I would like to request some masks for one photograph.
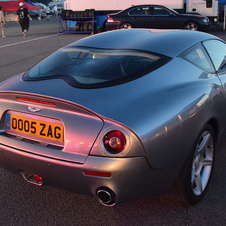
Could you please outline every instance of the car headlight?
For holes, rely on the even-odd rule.
[[[207,18],[205,18],[201,20],[205,23],[208,23],[209,21],[209,19]]]

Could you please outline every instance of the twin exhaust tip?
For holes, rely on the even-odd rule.
[[[110,189],[105,187],[103,188],[99,188],[96,193],[98,201],[102,204],[106,206],[114,206],[116,203],[116,197],[115,193]]]

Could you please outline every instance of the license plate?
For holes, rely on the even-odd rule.
[[[64,139],[64,128],[62,122],[59,120],[50,118],[46,118],[41,116],[34,115],[21,113],[17,112],[11,112],[11,111],[6,114],[6,132],[24,137],[25,138],[29,138],[50,143],[56,144],[56,142],[58,143],[62,143]]]

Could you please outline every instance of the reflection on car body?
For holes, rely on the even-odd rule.
[[[57,51],[27,71],[0,84],[0,150],[0,166],[15,173],[22,175],[24,179],[33,184],[55,186],[84,194],[93,194],[103,205],[112,206],[138,197],[167,193],[173,188],[173,194],[177,196],[184,202],[192,204],[199,202],[206,193],[212,173],[215,153],[223,138],[226,124],[225,86],[226,80],[225,62],[226,48],[224,41],[209,34],[192,31],[166,31],[142,29],[131,29],[107,32],[82,39]]]

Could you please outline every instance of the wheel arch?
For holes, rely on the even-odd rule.
[[[201,133],[205,127],[210,126],[213,131],[214,138],[215,144],[217,143],[219,131],[219,124],[217,119],[216,118],[212,118],[210,119],[204,123],[203,124],[197,131],[197,136],[198,138],[201,134]],[[187,161],[189,158],[189,156],[193,155],[192,151],[193,151],[195,147],[198,140],[196,139],[194,143],[193,143],[191,147],[193,147],[189,153],[188,151],[188,155],[183,164],[184,165]]]
[[[212,118],[210,119],[203,124],[204,125],[200,127],[200,130],[198,130],[197,134],[199,138],[199,135],[201,135],[201,133],[205,127],[210,126],[213,131],[211,132],[215,133],[212,135],[214,135],[213,139],[214,137],[215,145],[217,143],[219,131],[219,124],[217,119],[216,118]],[[193,145],[193,148],[195,148],[197,141],[197,139]],[[189,156],[193,153],[189,153],[188,157],[189,159]],[[185,163],[187,160],[186,158],[186,160]]]
[[[194,152],[191,152],[188,158],[181,168],[180,172],[171,191],[170,190],[169,196],[171,199],[171,196],[177,199],[183,203],[190,205],[191,204],[195,204],[202,200],[208,188],[211,178],[213,169],[211,170],[207,183],[204,188],[204,189],[200,195],[196,195],[192,192],[191,191],[191,177],[192,179],[191,172],[192,166],[194,159]],[[216,118],[211,119],[205,123],[200,131],[200,135],[201,135],[206,129],[215,134],[211,134],[215,137],[211,137],[213,138],[214,147],[216,144],[218,136],[219,127],[218,122]],[[197,143],[201,136],[199,136],[194,146],[194,150],[195,150]],[[215,163],[214,162],[212,163],[212,169]],[[213,160],[214,160],[214,156],[215,154],[213,152]],[[216,153],[216,149],[215,146],[213,149],[214,149]]]
[[[209,124],[212,128],[214,132],[214,136],[216,142],[218,137],[219,131],[219,126],[218,122],[216,118],[213,118],[209,120],[206,124]]]
[[[102,31],[107,31],[106,25],[107,21],[107,18],[103,23],[102,27]]]

